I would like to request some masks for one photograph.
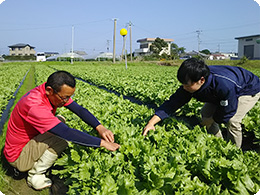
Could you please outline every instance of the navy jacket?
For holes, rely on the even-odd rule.
[[[156,110],[155,114],[161,118],[162,120],[170,116],[168,115],[174,112],[188,102],[193,97],[198,100],[204,102],[208,102],[217,105],[217,108],[213,118],[217,123],[224,123],[228,122],[231,117],[236,113],[238,102],[238,97],[245,95],[254,95],[260,92],[260,81],[258,77],[249,71],[239,67],[225,66],[209,66],[210,74],[208,78],[198,91],[191,93],[184,90],[182,86],[178,88],[176,92]]]

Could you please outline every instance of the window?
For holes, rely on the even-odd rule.
[[[251,38],[249,38],[244,41],[252,41],[254,39]]]
[[[140,49],[144,48],[148,48],[148,44],[141,44],[140,47]]]

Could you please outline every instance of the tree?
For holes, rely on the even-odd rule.
[[[200,52],[208,55],[212,53],[207,49],[205,49]]]
[[[186,53],[185,52],[186,48],[182,47],[180,47],[179,49],[178,47],[179,53],[180,54]]]
[[[175,59],[179,57],[180,54],[184,53],[185,49],[184,47],[178,47],[178,45],[174,43],[172,43],[171,46],[171,58]]]
[[[150,51],[154,52],[152,53],[157,55],[161,54],[160,53],[163,49],[164,48],[168,46],[168,45],[164,40],[159,38],[158,36],[153,43],[152,43],[150,47]]]

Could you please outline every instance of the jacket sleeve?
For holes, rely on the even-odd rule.
[[[156,110],[155,115],[156,115],[162,120],[168,117],[169,117],[169,115],[173,113],[183,106],[184,105],[189,102],[192,96],[192,94],[184,90],[182,86],[177,89],[177,91],[168,99],[170,100],[167,100]]]
[[[229,119],[233,117],[236,112],[238,104],[238,99],[236,94],[235,87],[232,85],[228,85],[224,83],[224,84],[219,85],[216,89],[217,91],[217,95],[219,98],[219,104],[213,116],[214,121],[218,123],[226,123],[230,120]]]
[[[93,127],[94,128],[95,128],[100,124],[101,124],[93,114],[91,113],[86,109],[79,105],[75,102],[73,101],[72,103],[67,106],[66,107],[71,111],[76,114],[85,122],[89,125]]]
[[[48,131],[68,141],[72,141],[72,142],[86,146],[96,147],[100,147],[100,145],[101,139],[97,137],[92,136],[84,132],[82,132],[76,129],[70,128],[66,125],[64,123],[60,122],[60,123]]]

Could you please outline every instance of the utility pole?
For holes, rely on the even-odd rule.
[[[73,64],[73,63],[74,53],[73,55],[74,50],[73,52],[74,48],[73,49],[74,45],[74,26],[72,26],[72,43],[71,54],[72,52],[71,59],[71,64]]]
[[[126,47],[125,49],[126,43],[127,33],[124,35],[123,34],[124,45],[123,43],[124,47],[122,48],[121,59],[120,61],[124,60],[123,59],[124,53],[127,52]],[[127,28],[126,32],[130,32],[129,31],[129,24],[128,23],[126,24]]]
[[[113,63],[115,63],[115,48],[116,34],[116,25],[117,19],[114,19],[114,29],[113,42]]]
[[[132,24],[130,20],[129,25],[130,39],[130,59],[132,62],[132,27],[131,29]]]
[[[125,47],[126,49],[125,44],[126,46],[126,40],[127,30],[123,28],[120,30],[120,33],[123,37],[123,51],[125,51],[125,64],[127,70],[127,53]],[[123,58],[123,56],[121,56],[121,61]]]
[[[197,30],[196,33],[197,33],[198,43],[198,52],[200,52],[200,45],[201,41],[200,38],[200,34],[202,31],[201,30]]]
[[[109,50],[110,40],[107,40],[107,52],[109,52]]]

